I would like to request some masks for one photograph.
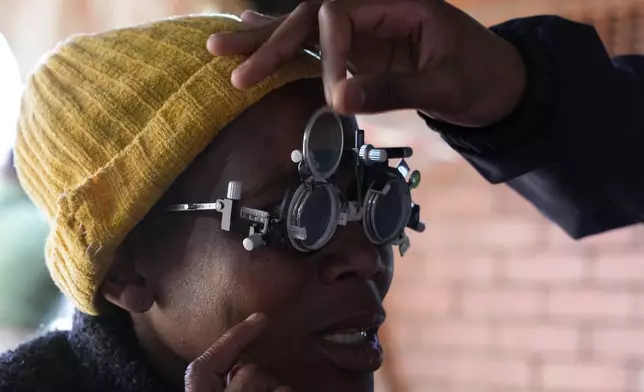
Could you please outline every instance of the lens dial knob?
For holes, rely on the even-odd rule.
[[[364,162],[368,164],[377,163],[381,163],[387,161],[387,153],[385,149],[374,148],[372,145],[367,144],[362,146],[359,150],[359,156]]]

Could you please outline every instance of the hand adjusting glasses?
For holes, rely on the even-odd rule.
[[[421,233],[426,228],[420,220],[420,206],[412,202],[411,191],[420,184],[420,172],[411,170],[405,160],[413,155],[411,147],[377,148],[364,143],[364,131],[359,129],[346,130],[340,117],[328,109],[321,109],[310,118],[304,133],[302,151],[296,150],[291,153],[291,160],[298,166],[301,182],[295,187],[287,192],[279,209],[271,212],[240,206],[242,184],[238,181],[229,181],[227,196],[212,203],[196,203],[172,205],[167,207],[166,211],[216,211],[221,213],[221,229],[239,233],[245,237],[242,242],[245,249],[251,251],[263,246],[282,244],[301,252],[314,252],[321,249],[330,242],[339,226],[345,226],[350,222],[359,222],[370,241],[377,245],[398,245],[401,256],[410,248],[410,241],[405,232],[406,227]],[[335,174],[342,161],[348,161],[355,171],[349,191],[344,194],[335,185]],[[389,159],[399,159],[396,168],[389,165]],[[351,144],[351,138],[354,146],[344,147]]]

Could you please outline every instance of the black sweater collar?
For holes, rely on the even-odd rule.
[[[73,327],[69,335],[69,341],[72,348],[80,362],[83,370],[83,377],[88,385],[94,385],[97,391],[141,392],[171,392],[167,385],[148,365],[143,352],[137,340],[129,315],[124,314],[96,317],[75,313]]]

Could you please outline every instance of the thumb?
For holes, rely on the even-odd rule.
[[[243,23],[251,27],[260,27],[275,20],[275,18],[267,15],[264,15],[252,10],[245,10],[241,15],[241,19]]]
[[[431,107],[432,101],[436,102],[437,91],[427,80],[427,76],[419,73],[385,73],[387,74],[359,75],[342,81],[337,85],[333,94],[333,108],[341,114],[367,114],[406,109],[417,109]]]

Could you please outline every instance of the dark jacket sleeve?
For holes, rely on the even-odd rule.
[[[503,121],[483,129],[466,129],[446,124],[424,117],[430,127],[440,132],[443,138],[491,183],[506,183],[575,239],[641,222],[644,217],[644,60],[641,55],[610,58],[594,28],[551,15],[512,20],[491,28],[494,32],[512,42],[521,52],[528,69],[528,88],[517,110]]]

